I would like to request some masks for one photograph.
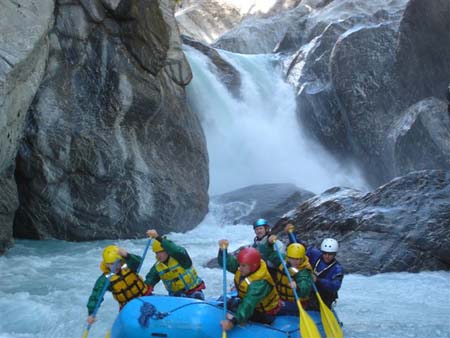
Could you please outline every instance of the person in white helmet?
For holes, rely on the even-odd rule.
[[[313,279],[321,297],[325,304],[330,308],[338,297],[338,290],[340,289],[344,275],[344,270],[341,264],[336,259],[336,255],[338,251],[339,247],[337,240],[330,238],[326,238],[321,242],[320,250],[314,247],[309,247],[307,250],[307,255],[310,261],[310,263],[313,269]],[[318,309],[319,305],[318,302],[310,301],[308,305],[308,309]],[[314,296],[312,298],[316,300]]]
[[[321,297],[325,304],[331,309],[332,305],[338,297],[338,290],[340,289],[344,275],[344,270],[341,264],[336,259],[336,255],[338,251],[339,247],[337,240],[332,238],[326,238],[321,242],[320,250],[315,247],[307,247],[306,243],[302,242],[295,234],[295,226],[291,223],[287,223],[284,229],[288,236],[290,243],[300,243],[307,248],[306,254],[313,269],[313,279]],[[319,303],[314,292],[311,295],[306,308],[312,310],[319,310]]]

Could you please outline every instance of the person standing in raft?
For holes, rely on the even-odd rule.
[[[267,268],[267,266],[257,249],[250,247],[240,250],[237,258],[230,254],[226,255],[226,268],[229,272],[234,273],[234,283],[237,290],[240,301],[234,308],[229,309],[234,311],[234,315],[228,313],[226,319],[220,321],[223,331],[231,330],[237,323],[244,323],[249,320],[269,324],[273,321],[280,308],[280,299],[273,280]],[[229,241],[225,239],[223,239],[219,241],[219,248],[228,248]],[[219,249],[218,258],[219,265],[222,266],[222,250]]]
[[[147,235],[153,239],[152,248],[156,255],[157,262],[152,267],[146,277],[145,282],[153,293],[154,287],[161,279],[170,296],[194,298],[204,300],[204,294],[202,290],[205,289],[205,284],[202,279],[198,276],[197,272],[194,267],[191,259],[186,249],[178,245],[166,238],[161,237],[156,230],[152,229],[147,231]]]
[[[119,303],[120,309],[129,301],[135,298],[149,294],[151,290],[148,287],[144,282],[143,278],[136,272],[142,260],[142,257],[128,253],[126,250],[115,245],[111,245],[104,248],[102,255],[103,259],[100,264],[100,269],[103,273],[97,280],[87,303],[88,313],[87,323],[91,325],[95,322],[95,316],[92,315],[99,300],[103,295],[102,292],[107,280],[107,276],[112,273],[110,279],[110,283],[107,290],[111,292],[115,300]],[[114,265],[116,271],[111,271]]]

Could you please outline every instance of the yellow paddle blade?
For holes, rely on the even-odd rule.
[[[87,338],[88,337],[89,329],[85,329],[84,333],[83,334],[82,338]]]
[[[304,338],[321,338],[321,336],[314,321],[311,318],[307,312],[303,309],[299,300],[297,300],[297,304],[299,309],[300,319],[300,329],[301,337]]]
[[[325,333],[327,338],[343,338],[343,333],[342,329],[333,313],[323,301],[320,296],[321,295],[316,291],[316,295],[319,301],[320,307],[321,320],[324,328]]]
[[[227,333],[224,329],[222,332],[222,338],[227,338]]]
[[[105,336],[105,338],[110,338],[110,330],[108,330]]]

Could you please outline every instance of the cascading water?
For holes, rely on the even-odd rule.
[[[365,184],[356,170],[346,170],[319,146],[308,140],[297,122],[295,96],[292,87],[284,81],[275,55],[243,55],[220,51],[221,57],[234,67],[239,72],[241,79],[240,98],[235,98],[221,81],[216,68],[205,55],[190,47],[186,47],[186,52],[194,74],[194,78],[187,88],[188,98],[192,109],[199,114],[206,137],[210,162],[210,194],[218,194],[253,184],[274,183],[295,183],[298,187],[318,193],[337,185],[364,188]]]
[[[206,66],[210,63],[202,55],[190,50],[188,54],[193,67],[195,79],[188,89],[192,106],[201,116],[207,139],[211,161],[212,193],[218,193],[248,184],[290,181],[301,187],[317,192],[334,184],[349,182],[354,186],[363,183],[353,175],[335,174],[339,166],[302,136],[295,120],[293,94],[272,65],[270,56],[245,56],[222,54],[240,71],[242,78],[242,100],[234,99]],[[82,336],[87,315],[86,303],[93,286],[100,273],[99,264],[103,247],[114,243],[136,254],[142,254],[147,239],[135,240],[74,243],[53,240],[39,241],[16,241],[16,245],[4,256],[0,257],[0,338],[69,338]],[[396,338],[401,337],[450,338],[450,309],[447,301],[450,297],[450,272],[435,272],[382,274],[374,276],[346,275],[340,293],[337,310],[344,325],[345,338]],[[212,297],[221,294],[221,270],[204,267],[205,263],[217,254],[219,238],[230,239],[230,250],[234,250],[250,241],[253,235],[252,227],[244,225],[223,224],[220,207],[212,206],[211,211],[198,227],[187,233],[172,233],[167,236],[187,249],[200,275],[207,282],[206,297]],[[98,320],[91,328],[88,338],[103,338],[116,317],[118,306],[108,293],[97,315]],[[149,252],[141,271],[144,276],[155,261],[154,255]],[[161,283],[154,289],[157,294],[165,293]],[[233,280],[229,274],[228,283]],[[185,337],[181,331],[178,337]]]

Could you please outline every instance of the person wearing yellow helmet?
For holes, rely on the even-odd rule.
[[[87,303],[88,313],[87,323],[90,325],[94,323],[95,317],[93,314],[98,302],[103,300],[103,289],[109,278],[109,285],[106,290],[112,292],[113,297],[119,304],[120,309],[129,301],[137,297],[149,294],[151,290],[144,282],[143,278],[136,272],[142,260],[140,256],[129,254],[126,250],[115,245],[110,245],[105,247],[102,253],[102,260],[100,264],[100,269],[103,273],[97,280]]]
[[[268,244],[272,250],[269,256],[270,260],[277,264],[277,271],[275,279],[276,287],[282,301],[279,315],[299,315],[298,308],[293,290],[296,290],[298,296],[303,306],[306,306],[311,292],[312,284],[312,268],[309,262],[304,245],[296,243],[290,244],[287,248],[286,253],[283,258],[286,262],[287,267],[292,281],[290,282],[279,256],[273,247],[276,240],[276,236],[271,235],[268,240]]]
[[[153,238],[152,249],[155,253],[157,262],[152,267],[146,276],[145,282],[149,288],[153,291],[155,285],[162,281],[170,296],[195,298],[204,300],[203,288],[205,290],[205,282],[199,277],[190,257],[186,249],[159,235],[155,229],[147,230],[147,235],[151,238]]]
[[[326,238],[321,242],[320,249],[313,246],[308,246],[306,253],[312,268],[312,277],[319,293],[324,303],[331,309],[338,297],[338,291],[341,287],[344,276],[344,268],[336,259],[339,247],[338,241],[333,238]],[[299,242],[299,238],[294,233],[295,229],[293,224],[288,224],[285,228],[285,230],[288,234],[290,243]],[[307,305],[306,309],[311,310],[319,310],[319,302],[314,292]]]

